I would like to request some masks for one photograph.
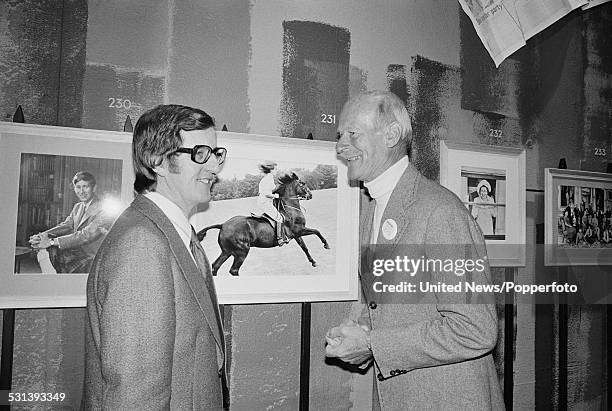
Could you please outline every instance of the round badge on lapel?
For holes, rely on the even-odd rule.
[[[397,223],[392,219],[387,219],[383,222],[382,227],[382,231],[383,235],[386,240],[392,240],[397,234]]]

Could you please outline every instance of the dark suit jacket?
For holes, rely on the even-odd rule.
[[[497,341],[497,318],[495,306],[491,304],[466,304],[471,296],[464,294],[452,294],[452,301],[438,300],[435,293],[427,293],[418,304],[369,304],[362,321],[370,321],[372,350],[382,378],[388,378],[377,383],[378,396],[382,410],[478,410],[503,409],[504,405],[491,352]],[[381,221],[392,219],[397,225],[397,234],[391,239],[385,238],[382,227],[376,244],[382,244],[389,254],[402,256],[405,251],[418,249],[427,258],[456,259],[483,258],[486,254],[482,232],[465,207],[455,195],[440,185],[427,179],[410,164],[393,191]],[[361,244],[369,243],[375,205],[374,201],[364,200],[361,216]],[[448,273],[433,272],[429,278],[432,282],[442,281],[449,283],[467,280]],[[480,284],[491,284],[489,268],[487,263],[484,272],[470,275],[470,280]],[[376,302],[377,297],[364,285],[364,292],[368,302]],[[408,257],[420,258],[420,254]]]
[[[217,322],[213,305],[204,278],[171,222],[155,204],[144,196],[138,196],[116,222],[100,248],[89,275],[87,287],[86,367],[83,405],[85,409],[104,410],[138,410],[181,409],[216,410],[222,409],[221,369],[224,363],[224,345],[222,337],[222,325]],[[206,276],[211,274],[207,264]]]

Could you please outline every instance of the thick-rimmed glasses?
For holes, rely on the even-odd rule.
[[[207,145],[196,145],[192,148],[179,147],[174,153],[185,153],[190,154],[192,161],[198,164],[203,164],[207,162],[213,153],[219,165],[220,165],[224,162],[227,152],[226,148],[220,147],[212,148]]]

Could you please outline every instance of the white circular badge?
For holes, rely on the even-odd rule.
[[[392,240],[397,234],[397,223],[392,219],[387,219],[383,222],[382,227],[382,231],[384,238],[388,240]]]

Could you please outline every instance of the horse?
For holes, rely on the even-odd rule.
[[[262,216],[235,216],[221,224],[217,224],[206,227],[198,232],[197,236],[200,242],[205,237],[208,230],[219,229],[218,242],[222,252],[212,265],[212,273],[215,277],[219,269],[230,256],[234,256],[230,274],[234,276],[239,276],[239,270],[247,256],[251,247],[264,248],[270,248],[278,246],[278,241],[272,220]],[[330,249],[330,246],[319,230],[307,227],[305,217],[300,206],[300,200],[309,200],[313,197],[307,186],[294,172],[283,175],[279,178],[280,184],[273,192],[280,196],[273,200],[273,204],[283,217],[283,230],[289,240],[294,239],[302,249],[312,266],[316,267],[316,262],[312,257],[302,237],[309,235],[316,235],[321,241],[325,249]]]

